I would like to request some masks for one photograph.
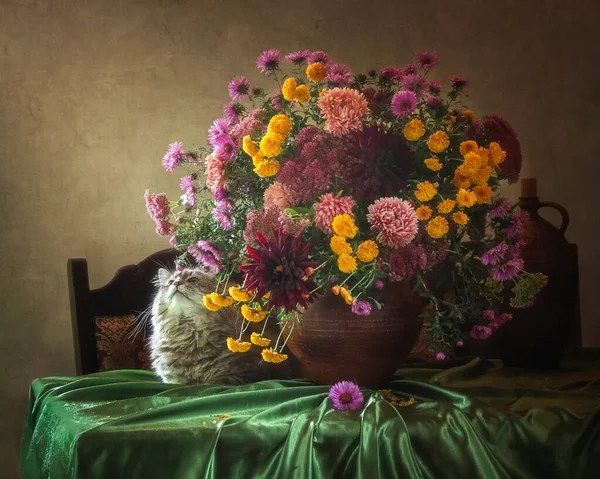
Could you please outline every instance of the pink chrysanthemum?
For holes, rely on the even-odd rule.
[[[472,338],[479,340],[484,340],[489,338],[492,334],[492,329],[486,326],[480,325],[475,325],[471,330],[470,334]]]
[[[425,51],[417,53],[415,60],[416,65],[426,71],[429,71],[437,64],[439,60],[436,52],[426,52]]]
[[[315,226],[327,234],[331,234],[332,232],[331,224],[335,216],[342,214],[348,214],[354,218],[354,215],[352,211],[356,203],[353,198],[347,196],[343,197],[338,197],[330,193],[329,193],[322,196],[319,202],[315,204]]]
[[[360,92],[356,90],[347,88],[334,88],[320,97],[318,101],[318,105],[325,119],[325,130],[335,136],[342,136],[354,131],[361,131],[363,124],[363,119],[369,112],[367,101],[364,95]]]
[[[280,59],[280,54],[278,50],[273,49],[267,50],[262,53],[259,56],[256,62],[257,67],[259,68],[262,73],[268,74],[273,72],[279,69]]]
[[[414,209],[410,203],[399,198],[393,197],[379,199],[369,206],[367,218],[373,229],[379,232],[377,238],[381,244],[396,248],[408,245],[413,240],[417,233],[418,227],[417,217]]]
[[[402,81],[402,86],[404,90],[413,91],[418,97],[422,94],[426,86],[426,81],[424,77],[418,74],[414,73],[403,76]]]
[[[302,51],[298,51],[285,55],[285,59],[295,64],[296,65],[301,65],[307,62],[307,61],[311,54],[310,50],[300,50]]]
[[[341,381],[332,386],[329,392],[329,397],[333,403],[333,407],[338,410],[356,410],[361,408],[364,403],[364,397],[358,386],[354,383],[347,381]]]
[[[174,142],[169,145],[167,151],[163,157],[162,163],[166,171],[172,171],[182,163],[186,156],[186,154],[183,148],[183,144],[180,142]]]
[[[451,79],[452,84],[455,89],[461,89],[466,88],[469,84],[469,82],[465,79],[461,77],[457,76],[452,76]]]
[[[241,113],[245,110],[241,104],[237,103],[230,102],[223,107],[223,111],[227,119],[231,124],[235,124],[240,118]]]
[[[401,69],[393,67],[386,67],[381,70],[379,74],[381,79],[387,81],[397,81],[402,79],[403,73]]]
[[[332,85],[340,87],[346,86],[350,84],[353,79],[353,75],[350,69],[347,65],[339,63],[327,65],[327,74],[326,81]]]
[[[325,52],[321,51],[314,51],[316,52],[312,52],[308,58],[308,64],[319,63],[326,65],[329,63],[329,57]]]
[[[523,231],[524,223],[528,220],[529,216],[528,212],[524,211],[521,211],[512,217],[510,225],[502,229],[501,232],[505,234],[510,238],[516,238],[520,236]]]
[[[212,272],[217,273],[221,270],[222,266],[221,254],[218,249],[206,241],[202,240],[191,246],[190,246],[187,251],[193,257],[202,264],[209,268]]]
[[[443,86],[442,82],[436,81],[430,81],[427,86],[428,88],[429,93],[433,95],[437,95],[440,93]]]
[[[250,90],[251,86],[249,80],[244,76],[239,76],[232,79],[229,84],[228,89],[229,94],[232,100],[236,101],[240,101],[248,98],[248,94]]]
[[[398,117],[403,117],[407,116],[416,108],[417,102],[417,98],[415,93],[411,91],[407,90],[401,90],[394,94],[391,103],[391,109],[394,114]]]
[[[492,210],[490,210],[489,215],[490,218],[503,218],[509,215],[513,207],[513,203],[509,199],[505,198],[496,204]]]
[[[494,318],[491,322],[489,326],[492,330],[493,331],[495,331],[511,320],[513,319],[513,318],[512,314],[508,313],[504,313],[499,316]]]
[[[206,163],[206,185],[209,190],[214,193],[219,189],[223,188],[225,182],[224,179],[224,172],[227,161],[223,159],[214,153],[212,153],[206,157],[205,161]]]
[[[417,73],[416,72],[416,66],[412,64],[408,64],[401,68],[400,71],[401,77]]]
[[[157,221],[161,220],[167,217],[170,212],[169,201],[165,193],[152,194],[147,189],[144,196],[147,210],[152,220]]]
[[[502,242],[496,245],[488,250],[482,254],[481,259],[482,264],[487,265],[495,265],[501,262],[505,257],[508,251],[508,246],[506,242],[502,241]]]
[[[216,202],[216,207],[212,211],[213,218],[218,222],[223,230],[227,231],[233,229],[233,222],[230,216],[233,210],[233,205],[227,200],[220,200]]]
[[[230,161],[235,157],[237,150],[236,146],[232,138],[228,135],[221,135],[216,137],[214,141],[214,153],[222,159],[226,161]]]
[[[427,255],[424,247],[420,244],[411,244],[403,248],[394,249],[387,260],[390,266],[389,279],[396,282],[408,280],[414,278],[417,272],[424,270],[427,266]]]
[[[267,110],[261,109],[254,109],[244,118],[238,123],[232,126],[229,135],[237,146],[240,147],[244,136],[248,135],[254,138],[263,134],[266,130],[266,126],[262,120],[262,119]]]
[[[361,316],[368,316],[371,314],[372,310],[372,306],[370,302],[364,300],[360,300],[355,302],[352,306],[351,311],[355,314]]]
[[[181,190],[183,191],[185,196],[183,204],[186,206],[194,206],[196,202],[195,197],[196,189],[194,185],[192,176],[186,176],[181,178],[180,185]]]
[[[219,136],[228,134],[230,126],[230,121],[225,118],[219,118],[214,121],[209,129],[208,138],[209,143],[214,147],[214,142]]]
[[[435,110],[441,106],[441,101],[439,97],[433,96],[431,96],[427,98],[427,104],[428,108],[433,109]]]
[[[263,198],[265,206],[275,205],[282,210],[289,208],[295,205],[295,196],[292,190],[285,185],[279,182],[274,182],[265,190]]]
[[[513,258],[505,263],[492,269],[490,273],[491,277],[496,281],[500,282],[509,280],[513,279],[523,270],[524,266],[524,262],[522,258]]]

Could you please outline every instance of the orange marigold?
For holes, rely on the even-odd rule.
[[[432,213],[432,209],[425,205],[423,205],[418,208],[415,211],[418,219],[422,221],[428,220],[431,217]]]
[[[437,189],[430,181],[425,181],[417,184],[417,189],[415,193],[415,197],[421,202],[425,202],[429,201],[434,198],[437,193]]]
[[[487,185],[480,185],[473,188],[473,192],[476,197],[476,203],[482,205],[480,204],[485,204],[489,203],[492,197],[492,188]]]
[[[447,149],[450,143],[448,135],[442,130],[438,130],[429,137],[427,141],[427,145],[430,150],[434,153],[440,153]]]

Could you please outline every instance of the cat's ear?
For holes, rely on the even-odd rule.
[[[166,286],[171,278],[172,274],[171,272],[161,267],[158,271],[157,277],[157,281],[160,287],[161,286]]]

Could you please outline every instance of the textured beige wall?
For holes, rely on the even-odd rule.
[[[437,73],[444,78],[457,73],[472,80],[470,104],[478,112],[497,112],[511,121],[520,135],[525,159],[524,173],[539,177],[541,196],[564,204],[573,216],[568,238],[580,245],[585,343],[600,345],[599,311],[596,305],[599,281],[600,253],[597,247],[600,219],[597,206],[599,72],[597,50],[597,1],[461,0],[435,2],[306,0],[299,2],[255,0],[235,1],[0,0],[0,202],[2,214],[1,282],[0,391],[0,478],[16,477],[19,439],[30,380],[42,376],[74,373],[65,267],[67,257],[88,257],[93,288],[109,280],[116,268],[165,246],[165,242],[154,235],[152,222],[146,217],[142,196],[145,187],[177,193],[178,180],[161,169],[159,160],[169,141],[204,142],[207,127],[226,99],[226,83],[233,75],[253,72],[254,58],[267,46],[287,51],[301,48],[324,49],[356,70],[406,63],[417,49],[436,49],[442,60]]]

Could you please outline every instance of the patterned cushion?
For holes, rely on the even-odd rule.
[[[103,371],[119,369],[151,369],[149,353],[144,331],[140,332],[134,336],[133,332],[136,318],[133,314],[125,316],[103,316],[94,318],[96,343],[98,358],[99,370]]]

